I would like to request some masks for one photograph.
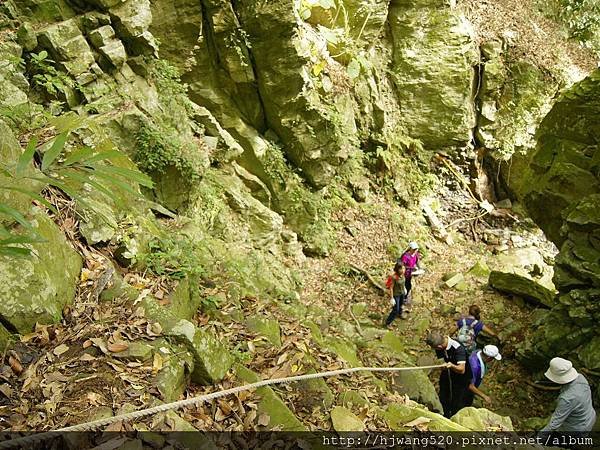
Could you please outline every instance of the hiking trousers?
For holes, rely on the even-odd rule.
[[[450,418],[466,405],[467,400],[468,380],[463,374],[462,376],[453,372],[448,369],[443,369],[440,375],[439,386],[439,398],[442,405],[445,417]]]
[[[394,319],[398,316],[401,316],[402,312],[402,306],[404,302],[404,298],[403,294],[398,296],[394,296],[395,304],[392,308],[392,309],[385,322],[386,326],[390,325]]]

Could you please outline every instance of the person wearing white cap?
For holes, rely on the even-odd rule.
[[[575,370],[571,361],[558,357],[551,359],[549,367],[545,374],[548,379],[562,386],[558,399],[557,406],[549,422],[540,432],[548,432],[559,431],[566,432],[590,432],[596,421],[596,414],[592,404],[591,390],[586,378]]]
[[[420,255],[418,251],[419,247],[417,243],[413,241],[408,244],[408,247],[397,261],[402,263],[405,267],[405,281],[406,293],[405,297],[407,306],[411,304],[412,277],[414,272],[418,269],[418,264],[420,259]],[[409,310],[407,308],[407,313]]]
[[[492,399],[478,388],[481,384],[487,370],[487,364],[488,364],[494,361],[500,361],[502,357],[497,347],[493,345],[487,345],[481,350],[475,351],[470,355],[469,360],[472,375],[465,401],[465,406],[471,406],[476,395],[482,398],[486,404],[490,404]]]

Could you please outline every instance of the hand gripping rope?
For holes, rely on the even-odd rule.
[[[44,432],[0,442],[0,449],[14,448],[57,437],[66,432],[74,432],[93,431],[114,423],[122,421],[128,421],[159,413],[197,405],[211,400],[245,391],[276,384],[282,384],[311,379],[330,377],[364,371],[375,372],[391,372],[421,370],[444,368],[445,364],[411,367],[359,367],[301,375],[283,378],[269,379],[187,399],[160,405],[145,409],[63,428],[53,431]]]

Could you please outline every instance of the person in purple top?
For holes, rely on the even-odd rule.
[[[470,356],[468,360],[471,370],[471,381],[468,387],[468,390],[465,396],[465,406],[471,406],[476,395],[482,398],[487,405],[491,404],[491,398],[479,389],[487,370],[487,365],[495,360],[500,361],[502,358],[497,347],[493,345],[486,345],[483,350],[474,351]]]
[[[418,264],[420,259],[420,255],[418,251],[418,244],[415,242],[410,242],[408,248],[401,256],[398,260],[400,262],[404,265],[405,269],[405,279],[406,295],[407,303],[410,303],[410,297],[412,286],[412,273],[418,269]]]
[[[471,305],[469,309],[469,314],[466,316],[464,316],[457,320],[456,326],[459,331],[463,325],[463,319],[467,326],[472,327],[475,334],[475,338],[483,331],[493,337],[498,338],[497,334],[493,329],[486,325],[481,321],[481,311],[479,305]]]

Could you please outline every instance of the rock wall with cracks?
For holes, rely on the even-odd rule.
[[[520,351],[520,358],[533,369],[549,358],[559,355],[575,359],[580,366],[592,371],[600,370],[600,337],[597,322],[600,318],[600,246],[599,242],[600,230],[600,174],[598,137],[600,132],[598,117],[600,109],[600,72],[596,71],[561,95],[539,127],[536,148],[528,157],[527,166],[512,177],[528,179],[517,192],[531,216],[561,251],[556,259],[554,283],[559,291],[558,303],[536,325],[536,331],[532,338]]]
[[[174,253],[183,245],[192,252],[194,264],[203,269],[201,279],[241,280],[226,300],[235,302],[244,297],[267,297],[285,305],[298,299],[299,280],[292,267],[308,256],[325,256],[335,244],[331,214],[349,202],[366,200],[373,185],[385,185],[403,206],[417,201],[431,155],[441,150],[454,157],[466,148],[473,158],[473,145],[506,154],[533,146],[531,138],[559,83],[548,83],[542,71],[510,54],[510,42],[475,43],[475,31],[454,3],[437,0],[348,0],[333,2],[278,0],[69,0],[8,0],[0,6],[0,26],[6,37],[0,44],[0,157],[5,164],[15,163],[28,130],[48,127],[57,118],[77,116],[85,121],[74,129],[69,145],[101,146],[110,140],[125,167],[137,167],[152,176],[156,187],[146,192],[147,203],[125,194],[125,204],[118,204],[102,193],[77,185],[86,203],[77,205],[76,231],[87,246],[110,247],[115,265],[138,270],[151,270],[153,258]],[[33,220],[53,246],[44,259],[30,259],[19,267],[11,257],[1,257],[2,275],[0,343],[9,339],[10,332],[28,333],[39,318],[54,323],[76,295],[81,259],[48,215],[17,196],[9,199]],[[145,315],[157,321],[181,358],[168,368],[179,383],[160,384],[164,399],[179,397],[188,377],[199,383],[215,383],[233,366],[228,347],[208,328],[194,325],[193,317],[200,304],[198,274],[183,274],[165,307],[156,297],[143,299]],[[568,313],[585,321],[596,296],[592,249],[569,245],[593,228],[591,195],[562,221],[535,215],[536,201],[587,192],[555,192],[555,188],[522,196],[550,237],[558,238],[570,256],[558,261],[562,305],[571,302]],[[418,401],[436,406],[432,386],[419,375],[403,381]],[[592,185],[593,168],[586,150],[567,153]],[[387,414],[389,423],[404,424],[422,412],[415,405]],[[547,150],[540,146],[534,157],[537,177],[561,168],[546,164]],[[113,294],[137,298],[138,293],[115,274]],[[323,342],[343,357],[354,344]],[[586,346],[581,358],[594,358],[595,347]],[[445,428],[456,426],[436,415],[431,416]],[[41,69],[33,63],[45,52],[48,57]],[[581,331],[581,339],[591,338],[589,331]],[[541,127],[550,127],[552,112]],[[557,178],[548,174],[549,186]],[[555,217],[562,215],[559,201]],[[175,216],[167,225],[164,216]]]

